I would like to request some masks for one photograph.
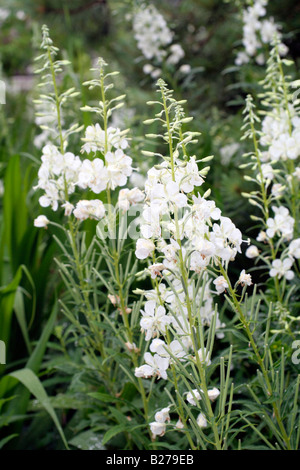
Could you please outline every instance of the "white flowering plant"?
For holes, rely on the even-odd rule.
[[[155,81],[163,74],[170,73],[170,78],[174,69],[178,68],[181,75],[188,74],[191,67],[187,64],[178,65],[184,57],[185,53],[181,45],[173,42],[174,38],[174,33],[169,27],[166,20],[153,3],[142,3],[133,10],[133,32],[138,48],[143,54],[144,60],[148,62],[143,65],[143,70],[146,75],[150,75]]]
[[[80,109],[89,115],[87,126],[71,123],[66,108],[77,105],[78,91],[73,87],[67,90],[59,77],[68,61],[60,58],[60,53],[51,40],[48,28],[43,26],[41,52],[38,58],[41,94],[37,102],[42,138],[41,160],[34,189],[43,212],[34,219],[34,226],[52,235],[61,253],[54,261],[63,283],[57,303],[63,316],[55,327],[56,341],[49,344],[52,358],[44,364],[44,371],[61,380],[63,392],[60,397],[54,392],[50,402],[65,412],[64,420],[69,446],[97,449],[114,448],[146,450],[159,449],[181,450],[276,449],[295,449],[299,448],[298,407],[299,376],[295,364],[290,364],[291,344],[296,335],[299,277],[299,177],[298,173],[299,141],[298,102],[291,102],[292,83],[284,76],[283,67],[290,64],[280,56],[280,38],[275,43],[268,62],[262,102],[264,114],[262,123],[249,95],[246,104],[244,134],[255,144],[243,169],[252,171],[245,178],[256,187],[246,197],[258,212],[251,217],[261,228],[256,241],[250,242],[212,196],[207,177],[212,156],[199,156],[197,124],[188,114],[186,101],[180,100],[161,77],[156,84],[157,97],[147,103],[155,111],[144,123],[151,131],[138,138],[133,131],[113,124],[114,115],[124,104],[125,95],[118,96],[114,87],[115,72],[111,72],[104,59],[99,58],[91,70],[92,77],[83,83],[97,98]],[[153,6],[144,6],[135,25],[135,33],[144,57],[158,61],[165,60],[164,48],[172,43],[173,35],[162,17]],[[131,184],[140,175],[130,139],[140,139],[147,175],[141,187]],[[268,278],[264,285],[256,285],[258,267]],[[244,264],[244,251],[248,260],[259,263],[251,272]],[[238,154],[240,146],[226,150]]]

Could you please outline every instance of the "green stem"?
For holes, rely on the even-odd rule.
[[[228,288],[235,307],[239,315],[241,321],[245,329],[246,333],[251,345],[262,373],[266,384],[269,396],[271,397],[273,393],[272,386],[263,360],[260,354],[256,343],[254,339],[248,323],[243,312],[242,311],[241,307],[226,271],[220,263],[219,267],[222,274],[226,280],[228,284]],[[282,421],[278,407],[275,401],[272,404],[273,410],[284,441],[288,450],[291,450],[290,440],[288,436]]]

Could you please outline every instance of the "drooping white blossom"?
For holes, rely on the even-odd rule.
[[[47,228],[48,225],[50,221],[48,219],[45,215],[39,215],[34,221],[34,226],[40,228]]]

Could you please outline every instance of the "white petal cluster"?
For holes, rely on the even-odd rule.
[[[162,436],[165,434],[166,426],[166,422],[170,422],[170,414],[169,416],[170,407],[167,407],[155,413],[155,421],[150,423],[150,429],[154,438],[157,436]]]
[[[116,128],[109,127],[106,134],[101,128],[98,123],[94,126],[87,126],[82,152],[101,152],[104,158],[86,159],[82,161],[79,157],[70,152],[62,153],[53,144],[48,144],[43,148],[42,163],[38,172],[38,183],[35,189],[42,189],[44,193],[39,200],[41,207],[50,206],[55,212],[61,204],[65,209],[65,215],[71,215],[73,207],[69,200],[69,196],[74,193],[76,186],[82,189],[89,189],[97,195],[108,188],[114,189],[119,186],[125,186],[132,173],[132,159],[123,152],[129,146],[123,132]],[[143,200],[143,194],[137,187],[130,190],[126,188],[120,196],[120,208],[127,211],[129,206]],[[102,217],[99,203],[96,209],[95,203],[88,216],[98,219]],[[82,204],[75,211],[77,219],[84,220]]]
[[[104,217],[105,213],[105,208],[101,200],[80,200],[77,204],[75,209],[74,209],[73,213],[75,217],[76,218],[81,221],[85,220],[89,218],[99,220]]]
[[[245,270],[242,270],[239,277],[239,283],[243,286],[250,286],[254,283],[252,283],[252,278],[250,274],[246,274]]]
[[[70,152],[61,154],[55,145],[49,144],[43,148],[42,163],[38,172],[38,183],[35,189],[42,189],[45,194],[39,198],[40,206],[45,207],[51,206],[54,211],[56,211],[60,203],[64,203],[67,197],[75,191],[75,187],[78,179],[78,173],[81,167],[81,161],[79,157]]]
[[[189,204],[188,194],[201,186],[204,180],[199,171],[194,156],[184,166],[178,161],[175,167],[174,181],[170,170],[165,162],[158,168],[151,168],[148,172],[148,177],[145,185],[146,201],[142,214],[141,233],[145,239],[160,240],[160,245],[156,247],[165,255],[168,263],[177,261],[178,244],[171,237],[169,246],[161,240],[166,228],[172,237],[177,236],[172,216],[175,207],[183,210],[183,214],[179,222],[181,229],[180,238],[187,241],[192,251],[190,258],[190,269],[200,273],[216,256],[223,261],[233,260],[238,252],[241,252],[242,235],[229,218],[222,217],[220,209],[216,208],[214,201],[210,201],[200,196],[192,195],[192,204]],[[144,258],[145,253],[137,250],[136,255]],[[141,238],[138,242],[138,246],[142,245]],[[219,220],[219,224],[211,222]],[[148,256],[153,252],[149,249]],[[166,219],[169,219],[169,223],[165,223]]]
[[[170,47],[169,52],[170,50],[170,54],[167,59],[167,63],[175,65],[185,56],[185,53],[180,44],[172,44]]]
[[[293,236],[294,227],[295,221],[289,214],[288,209],[283,206],[277,207],[272,205],[272,209],[275,214],[274,218],[267,219],[267,229],[266,233],[269,238],[273,238],[276,235],[280,236],[287,240],[291,240]]]
[[[82,147],[81,152],[87,153],[100,151],[103,155],[105,152],[106,147],[108,151],[120,149],[125,150],[128,146],[128,142],[125,137],[124,133],[119,128],[109,127],[108,126],[107,133],[102,129],[99,123],[94,124],[96,125],[91,125],[86,128],[85,133],[85,137],[82,139],[84,143]]]
[[[202,399],[200,392],[203,393],[203,392],[204,391],[195,389],[187,393],[186,398],[186,399],[190,404],[194,406],[198,406],[198,402]],[[210,401],[215,401],[218,397],[220,395],[220,391],[215,386],[214,388],[207,391],[208,396]]]
[[[150,340],[153,337],[160,334],[164,334],[166,331],[166,326],[170,324],[172,320],[170,316],[166,315],[166,309],[162,306],[157,306],[155,301],[148,301],[145,303],[144,312],[142,309],[142,318],[140,324],[142,331],[145,331],[146,335],[145,337],[146,341]]]
[[[255,0],[252,4],[243,10],[243,41],[244,50],[239,52],[235,60],[236,65],[241,65],[249,62],[251,58],[255,58],[256,62],[260,65],[265,64],[265,58],[263,52],[262,52],[264,45],[270,45],[276,35],[280,38],[279,26],[277,25],[272,17],[268,19],[266,18],[267,12],[266,8],[269,0]],[[288,51],[287,47],[281,42],[280,47],[281,55],[286,55]]]
[[[290,244],[288,249],[288,253],[289,257],[291,257],[295,259],[300,259],[300,238],[296,239],[294,239]]]
[[[274,110],[263,119],[262,126],[262,135],[260,141],[262,145],[268,147],[266,158],[272,162],[291,160],[296,160],[300,155],[300,120],[296,113],[295,108],[290,104],[288,111],[283,109],[278,112]]]
[[[136,244],[136,257],[141,260],[154,259],[154,263],[149,264],[145,271],[157,282],[157,288],[144,292],[147,300],[141,314],[140,326],[147,342],[151,340],[149,355],[145,356],[146,364],[136,369],[136,375],[144,378],[156,376],[165,377],[165,373],[161,369],[158,371],[150,361],[158,363],[164,359],[163,366],[178,362],[195,361],[195,353],[202,364],[207,368],[211,363],[210,353],[201,347],[198,352],[192,350],[192,337],[195,333],[192,329],[188,313],[188,301],[198,313],[204,326],[209,326],[214,320],[216,324],[216,336],[223,338],[222,324],[216,311],[210,286],[211,282],[206,274],[208,266],[222,265],[234,259],[237,253],[241,251],[242,235],[229,218],[223,217],[215,202],[195,193],[204,181],[195,156],[180,161],[178,148],[175,150],[172,167],[167,159],[148,171],[145,186],[145,197],[141,220],[140,231],[141,235]],[[190,272],[204,274],[202,288],[195,294],[195,285],[193,280],[189,279],[183,284],[181,270],[182,262]],[[217,293],[224,292],[229,284],[221,277],[214,281]],[[173,336],[166,341],[168,331]],[[247,275],[243,280],[249,282]]]
[[[169,366],[169,358],[162,357],[157,354],[152,355],[151,353],[147,352],[144,354],[145,364],[135,369],[135,377],[148,378],[153,377],[161,378],[167,381],[167,370]]]
[[[132,158],[124,154],[123,149],[119,149],[114,152],[110,152],[106,153],[105,157],[105,161],[106,165],[105,168],[105,172],[102,178],[106,181],[107,187],[113,190],[119,186],[124,186],[127,182],[128,177],[132,174]]]
[[[118,204],[120,209],[125,212],[129,209],[131,205],[135,205],[144,200],[144,193],[138,188],[136,187],[130,190],[127,188],[120,190],[118,200]]]
[[[227,281],[226,280],[223,276],[218,276],[213,282],[217,291],[218,294],[222,294],[229,286]]]
[[[281,259],[277,259],[272,262],[272,267],[270,271],[270,276],[273,277],[277,276],[279,280],[283,277],[284,277],[288,280],[292,280],[294,277],[294,273],[291,269],[292,266],[294,261],[293,259],[288,257],[289,258],[286,258],[282,261]]]
[[[88,188],[97,194],[107,188],[114,189],[119,186],[125,186],[132,173],[132,159],[123,152],[128,148],[128,142],[125,137],[125,133],[118,128],[108,127],[107,131],[103,130],[98,123],[95,125],[88,126],[85,132],[85,136],[82,140],[85,142],[80,152],[93,153],[99,152],[104,156],[104,160],[97,157],[92,160],[86,159],[82,162],[82,165],[78,175],[78,186],[84,189]]]
[[[78,179],[77,183],[80,188],[85,189],[89,188],[96,194],[98,194],[104,190],[107,186],[107,171],[104,165],[104,161],[99,158],[95,158],[94,160],[90,160],[86,159],[83,161],[78,174]]]
[[[172,66],[177,65],[186,54],[180,44],[172,44],[174,34],[169,28],[165,19],[153,4],[148,5],[144,4],[139,7],[134,16],[133,21],[133,26],[134,36],[137,42],[137,46],[141,51],[143,55],[148,61],[150,60],[156,64],[156,67],[150,63],[145,64],[143,68],[144,73],[150,75],[154,80],[160,77],[162,71],[160,67],[163,61],[166,60],[166,63]]]
[[[166,54],[166,46],[172,42],[173,34],[169,28],[163,16],[157,10],[153,4],[147,5],[149,6],[144,5],[140,7],[134,16],[133,23],[134,36],[137,42],[138,47],[142,52],[147,60],[155,58],[160,62]]]

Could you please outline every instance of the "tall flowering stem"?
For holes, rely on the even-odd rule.
[[[191,334],[193,349],[195,353],[197,367],[200,375],[201,381],[200,385],[204,395],[208,412],[208,416],[211,423],[215,439],[216,449],[221,450],[221,445],[214,414],[208,394],[207,381],[204,367],[200,360],[198,350],[200,345],[197,345],[195,335]],[[188,276],[184,259],[181,241],[177,205],[174,206],[175,234],[175,239],[179,246],[178,254],[179,254],[180,271],[182,279],[182,283],[186,296],[186,303],[189,323],[192,329],[194,328],[195,320],[193,317],[191,303],[188,293]],[[175,174],[175,166],[173,148],[173,138],[169,114],[169,104],[172,104],[172,97],[164,82],[160,79],[159,84],[162,98],[168,136],[168,138],[172,181],[176,183]]]
[[[245,110],[244,139],[251,138],[255,152],[244,155],[252,161],[242,167],[251,167],[255,177],[245,177],[260,187],[260,191],[253,191],[249,194],[245,194],[251,204],[258,207],[262,213],[263,217],[252,216],[253,220],[263,223],[263,228],[257,237],[257,241],[265,243],[261,255],[252,248],[249,249],[249,256],[262,260],[268,266],[270,277],[274,279],[277,302],[284,304],[285,285],[286,281],[293,281],[295,275],[293,268],[298,271],[296,260],[300,258],[297,248],[300,243],[299,235],[299,184],[300,128],[299,108],[292,100],[291,90],[294,83],[284,73],[283,65],[291,66],[292,62],[281,58],[279,40],[276,36],[273,41],[273,46],[267,64],[266,78],[261,82],[264,91],[259,95],[262,107],[258,112],[265,117],[261,120],[258,116],[251,95],[247,97]],[[270,254],[266,255],[265,245],[269,246]]]
[[[121,206],[118,214],[116,209],[112,205],[111,190],[121,181],[115,181],[111,180],[106,186],[107,208],[108,213],[107,224],[110,243],[101,246],[107,251],[107,265],[111,264],[112,269],[109,271],[114,272],[114,280],[116,285],[117,297],[112,294],[114,299],[112,302],[116,303],[122,318],[126,333],[126,342],[124,342],[129,348],[134,367],[138,366],[138,349],[134,344],[133,332],[129,320],[129,316],[131,309],[127,304],[127,300],[124,291],[124,285],[126,281],[122,279],[120,271],[121,256],[123,251],[125,236],[127,234],[122,233],[123,225],[123,216],[126,224],[126,211],[122,211]],[[103,125],[103,144],[101,149],[105,157],[104,161],[105,165],[104,169],[109,176],[111,170],[111,154],[112,139],[111,134],[112,130],[109,126],[109,118],[114,110],[118,109],[123,106],[124,94],[108,101],[106,94],[107,90],[112,89],[112,84],[107,83],[108,78],[118,74],[118,72],[106,73],[107,63],[100,57],[96,67],[92,70],[97,73],[98,77],[83,83],[90,88],[99,87],[101,99],[99,103],[99,107],[93,107],[85,106],[83,110],[95,113],[101,116]],[[146,424],[148,421],[148,402],[142,380],[138,378],[138,389],[141,395],[143,403],[144,413]],[[126,130],[119,135],[121,140],[118,146],[122,149],[127,148]],[[141,201],[142,194],[136,187],[133,191],[135,195],[131,203]],[[116,244],[115,231],[119,215],[120,239]],[[128,177],[131,173],[131,167],[124,168],[124,172]],[[94,143],[87,139],[87,151]],[[122,161],[118,163],[122,166]],[[127,199],[128,206],[130,202]]]
[[[75,338],[80,338],[80,346],[102,378],[106,389],[115,397],[118,392],[118,384],[114,373],[123,374],[119,364],[115,364],[110,352],[110,346],[105,329],[98,326],[105,319],[115,333],[116,337],[122,343],[121,350],[127,352],[130,364],[137,368],[138,349],[133,342],[133,331],[128,319],[132,309],[128,304],[128,293],[136,268],[136,262],[130,267],[130,256],[125,275],[120,269],[122,252],[125,238],[114,239],[118,220],[123,231],[126,224],[126,210],[144,197],[138,188],[122,189],[116,207],[112,206],[111,191],[126,185],[128,178],[132,172],[132,159],[124,153],[128,146],[126,135],[128,130],[122,131],[118,128],[109,127],[108,121],[113,111],[123,106],[124,95],[109,99],[105,95],[114,85],[107,79],[118,72],[106,73],[105,69],[107,65],[101,57],[93,71],[97,73],[97,77],[85,83],[91,89],[99,86],[101,98],[97,107],[85,106],[82,110],[95,113],[102,120],[103,130],[99,123],[87,127],[83,141],[81,152],[89,155],[83,160],[67,150],[70,135],[83,129],[75,123],[68,129],[63,129],[62,106],[70,98],[77,96],[73,88],[60,94],[57,83],[57,75],[68,62],[54,59],[59,50],[54,47],[46,25],[43,29],[42,55],[37,59],[43,62],[43,66],[38,72],[43,73],[41,86],[46,86],[48,94],[41,94],[39,104],[50,101],[53,112],[51,127],[47,128],[51,141],[43,148],[42,163],[38,174],[39,180],[36,188],[45,191],[39,200],[41,207],[51,207],[54,212],[64,207],[64,214],[67,218],[67,226],[56,224],[43,215],[38,217],[35,222],[36,227],[45,227],[49,224],[55,225],[63,230],[70,245],[71,254],[57,237],[56,240],[69,264],[56,260],[75,307],[74,316],[66,303],[61,302],[63,310],[75,326],[74,333]],[[87,248],[85,242],[85,234],[81,224],[88,218],[98,221],[97,234]],[[108,205],[104,206],[101,199],[82,199],[76,202],[78,194],[81,190],[96,194],[106,191]],[[146,427],[148,422],[148,403],[142,380],[138,379],[133,382],[142,397]],[[106,288],[106,312],[102,309],[98,299],[99,285]],[[98,267],[105,262],[111,277],[104,277]],[[116,310],[117,316],[113,322],[107,315],[111,304]],[[84,315],[86,323],[82,325],[78,317],[78,311]],[[108,227],[108,240],[104,238],[102,229]],[[130,434],[124,432],[129,446],[131,445]],[[118,323],[122,317],[124,328]],[[101,254],[96,253],[100,246]]]
[[[153,102],[161,108],[154,118],[144,122],[150,124],[158,120],[164,131],[162,135],[146,134],[150,138],[161,139],[168,147],[167,155],[145,151],[143,155],[160,157],[161,161],[149,170],[145,188],[146,195],[141,220],[141,237],[136,244],[136,256],[140,259],[153,259],[144,272],[151,275],[154,290],[143,292],[147,300],[140,324],[146,340],[151,342],[150,351],[144,354],[145,363],[136,369],[135,375],[142,378],[157,377],[172,383],[177,401],[171,401],[179,416],[178,427],[185,433],[189,443],[196,436],[197,444],[204,448],[208,439],[202,430],[209,426],[214,449],[221,450],[225,444],[223,421],[228,388],[222,391],[220,398],[222,413],[217,412],[212,404],[220,394],[219,390],[208,386],[213,345],[215,336],[222,337],[222,324],[213,303],[212,279],[217,276],[216,260],[232,260],[242,244],[241,233],[228,218],[223,217],[213,201],[206,199],[211,191],[207,191],[201,196],[196,188],[202,186],[209,167],[198,169],[198,162],[208,162],[213,157],[207,157],[197,161],[195,156],[189,157],[187,150],[189,144],[197,142],[198,132],[184,131],[184,126],[192,120],[186,117],[182,106],[185,102],[176,100],[164,81],[159,79],[156,86],[161,100]],[[154,436],[162,436],[167,428],[168,417],[163,423],[156,419],[150,425]],[[199,414],[197,420],[189,405],[196,406]],[[167,372],[170,367],[171,373],[170,378]]]
[[[57,75],[62,72],[62,66],[70,64],[67,60],[54,60],[59,50],[54,46],[50,37],[48,28],[44,25],[42,29],[43,38],[41,48],[45,52],[36,59],[44,62],[44,67],[36,72],[39,73],[47,73],[43,77],[45,83],[42,81],[40,85],[47,87],[48,95],[42,94],[41,99],[54,102],[56,111],[56,128],[51,129],[54,137],[56,137],[59,143],[59,149],[62,159],[64,159],[66,146],[68,141],[68,136],[72,133],[81,131],[82,127],[76,124],[68,131],[63,132],[62,115],[62,106],[68,99],[76,97],[79,94],[72,88],[66,92],[59,94],[57,82]],[[87,320],[96,340],[95,346],[99,351],[104,361],[105,358],[105,349],[103,343],[103,334],[95,329],[94,324],[94,315],[89,296],[89,288],[85,280],[82,262],[77,245],[77,229],[78,225],[70,213],[68,216],[68,222],[69,230],[67,233],[73,253],[73,257],[79,282],[81,294],[83,298],[83,310],[86,315]],[[66,172],[62,174],[63,184],[62,192],[64,196],[64,204],[69,205],[70,189]],[[52,84],[53,92],[49,91],[50,82]],[[109,373],[106,369],[106,375]]]

